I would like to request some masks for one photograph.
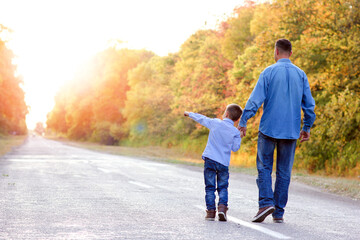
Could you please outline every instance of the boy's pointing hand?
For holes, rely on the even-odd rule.
[[[184,116],[188,117],[189,116],[189,112],[185,111],[184,114]]]

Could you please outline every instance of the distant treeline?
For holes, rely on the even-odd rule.
[[[286,38],[292,41],[293,49],[292,62],[300,67],[307,73],[316,105],[317,118],[311,132],[311,141],[299,145],[294,166],[314,172],[320,170],[330,174],[352,176],[360,176],[360,111],[359,83],[360,65],[360,13],[358,0],[339,1],[331,0],[304,0],[300,1],[278,0],[271,3],[257,4],[249,2],[244,6],[235,9],[233,15],[219,25],[218,30],[199,30],[183,43],[179,52],[163,57],[157,56],[149,51],[110,48],[94,56],[71,82],[57,93],[55,107],[48,116],[47,128],[72,139],[98,142],[108,144],[180,146],[190,151],[201,152],[206,143],[207,129],[181,116],[184,110],[198,112],[211,117],[221,117],[226,105],[230,103],[239,103],[243,108],[260,74],[268,66],[274,63],[273,51],[275,41],[280,38]],[[232,163],[245,166],[254,165],[258,127],[261,115],[261,110],[248,124],[248,134],[243,140],[240,152],[233,156]]]
[[[24,92],[19,85],[23,82],[20,77],[16,75],[16,66],[12,63],[14,56],[13,52],[5,46],[5,42],[1,38],[1,33],[9,31],[7,28],[0,24],[0,135],[16,134],[18,135],[27,134],[27,129],[25,121],[26,114],[28,113],[28,109],[25,103],[24,96]]]

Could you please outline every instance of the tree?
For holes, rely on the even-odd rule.
[[[122,125],[126,122],[122,112],[125,106],[126,97],[126,93],[129,89],[128,82],[128,71],[136,66],[140,63],[149,59],[153,56],[153,53],[142,50],[117,49],[113,47],[99,53],[87,62],[77,73],[74,80],[63,87],[57,94],[55,107],[51,113],[49,113],[47,122],[48,128],[61,133],[65,133],[69,138],[79,140],[91,140],[107,144],[114,144],[124,137],[125,130]]]
[[[25,103],[24,96],[24,92],[20,86],[22,83],[21,77],[16,75],[16,66],[12,62],[14,56],[12,51],[8,49],[5,41],[0,40],[0,133],[5,134],[10,134],[8,133],[17,134],[26,134],[27,130],[25,120],[26,115],[28,112],[28,108]],[[2,31],[7,31],[9,30],[2,25],[0,25],[0,35]]]
[[[174,55],[168,55],[170,56],[162,57],[154,56],[150,61],[141,63],[135,68],[129,71],[129,83],[130,89],[127,93],[127,99],[125,104],[124,115],[127,120],[127,126],[129,130],[129,139],[132,141],[146,141],[160,143],[163,141],[171,142],[171,138],[175,133],[171,131],[172,123],[173,122],[168,120],[174,118],[171,107],[173,100],[173,94],[170,88],[170,82],[174,73],[174,67],[178,57]]]

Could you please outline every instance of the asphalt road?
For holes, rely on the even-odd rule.
[[[313,188],[297,183],[292,183],[284,224],[274,224],[270,216],[261,224],[250,223],[257,210],[257,189],[254,176],[230,172],[229,203],[229,222],[209,222],[204,220],[205,212],[203,175],[201,168],[155,162],[147,160],[104,154],[65,145],[61,143],[37,137],[29,137],[25,144],[0,159],[0,239],[193,239],[328,239],[360,239],[360,202],[335,195],[323,193]]]

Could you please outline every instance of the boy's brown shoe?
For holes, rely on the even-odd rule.
[[[216,214],[216,210],[206,210],[207,214],[205,218],[205,220],[210,221],[214,221],[215,219]]]
[[[228,207],[226,205],[222,204],[221,203],[218,207],[218,213],[219,221],[227,221],[227,218],[226,213],[228,209]]]
[[[276,223],[283,223],[284,221],[284,219],[282,218],[273,218],[273,222]]]
[[[272,206],[267,206],[269,207],[264,207],[259,209],[258,213],[256,215],[252,220],[252,222],[263,222],[267,216],[274,212],[275,208]]]

